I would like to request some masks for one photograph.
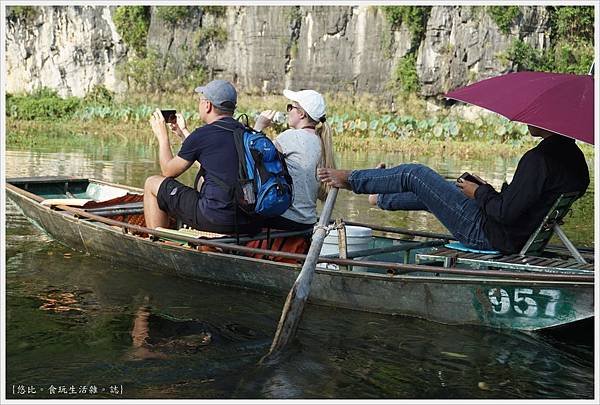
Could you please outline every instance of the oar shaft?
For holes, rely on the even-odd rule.
[[[327,234],[327,227],[338,192],[338,188],[332,188],[329,192],[318,224],[314,233],[309,250],[301,271],[287,297],[273,342],[266,358],[271,356],[286,346],[294,335],[298,325],[302,312],[310,291],[310,287],[314,274],[315,269],[324,240]]]

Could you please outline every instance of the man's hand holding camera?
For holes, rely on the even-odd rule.
[[[154,133],[159,142],[164,141],[168,141],[168,135],[164,117],[159,109],[156,109],[152,114],[150,121],[151,126]]]
[[[183,141],[186,137],[190,135],[190,133],[186,126],[186,124],[185,119],[181,113],[176,113],[175,115],[176,119],[175,122],[170,122],[169,125],[172,131]]]
[[[166,120],[161,109],[156,109],[152,114],[150,121],[152,129],[159,142],[161,141],[168,140],[168,135],[166,125],[167,123],[171,130],[183,141],[190,133],[186,126],[185,118],[179,113],[175,113]]]

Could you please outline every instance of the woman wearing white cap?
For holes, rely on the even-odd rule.
[[[288,124],[290,128],[280,134],[275,138],[274,143],[278,150],[284,154],[289,173],[293,181],[293,191],[294,195],[292,206],[279,217],[267,220],[268,225],[277,229],[296,230],[311,228],[317,220],[316,202],[317,198],[324,200],[328,189],[317,179],[316,172],[317,168],[335,168],[333,155],[331,129],[326,122],[325,102],[321,94],[313,90],[304,90],[296,92],[285,89],[282,94],[292,102],[287,105],[288,117]],[[267,110],[262,112],[258,118],[254,128],[259,131],[271,125],[276,112],[272,110]]]

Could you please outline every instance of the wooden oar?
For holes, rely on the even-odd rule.
[[[313,235],[312,241],[305,261],[303,265],[302,269],[288,295],[284,305],[281,317],[271,346],[269,352],[261,361],[262,362],[271,358],[287,345],[294,336],[306,301],[310,291],[310,287],[319,255],[327,232],[326,228],[329,222],[338,191],[338,188],[331,188],[329,192],[322,211],[319,222]]]

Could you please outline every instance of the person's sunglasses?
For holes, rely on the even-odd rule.
[[[299,107],[297,106],[295,106],[291,104],[287,104],[287,112],[291,112],[292,109],[299,109]]]

